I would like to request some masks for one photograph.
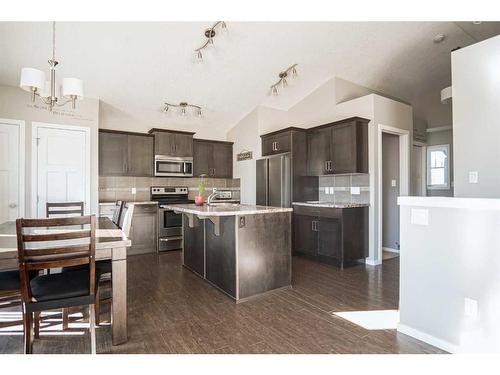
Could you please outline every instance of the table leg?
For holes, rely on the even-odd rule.
[[[113,249],[112,270],[112,344],[117,345],[124,344],[127,340],[127,277],[126,258],[118,257],[122,259],[115,259],[115,253],[119,253],[126,254],[126,248]]]

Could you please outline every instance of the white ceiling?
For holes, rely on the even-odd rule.
[[[155,23],[77,23],[57,23],[56,55],[60,61],[58,77],[77,77],[84,80],[86,96],[100,98],[108,108],[154,126],[169,126],[193,129],[201,127],[225,132],[259,103],[286,110],[331,77],[337,76],[410,103],[420,95],[442,88],[450,84],[450,50],[458,46],[465,46],[500,33],[500,22],[484,23],[475,26],[470,22],[367,22],[363,23],[333,22],[324,23],[296,22],[227,22],[229,32],[215,36],[215,48],[204,52],[204,63],[195,63],[193,50],[203,42],[203,31],[210,23],[173,22]],[[26,66],[47,70],[46,62],[51,52],[51,23],[16,23],[0,22],[0,84],[17,86],[21,67]],[[203,119],[192,118],[180,124],[177,115],[160,113],[164,101],[175,102],[188,101],[202,106],[205,110]],[[277,72],[294,63],[298,63],[299,77],[277,98],[268,96],[269,86],[277,80]],[[433,44],[432,39],[438,33],[446,34],[446,38],[441,44]]]

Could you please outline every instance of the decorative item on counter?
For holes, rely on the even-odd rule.
[[[206,174],[202,174],[201,176],[200,174],[200,179],[198,185],[198,194],[195,198],[195,205],[198,206],[203,206],[204,204],[205,199],[203,195],[205,193],[206,189],[206,183],[207,183],[206,179],[207,175]]]

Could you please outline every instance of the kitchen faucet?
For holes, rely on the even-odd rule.
[[[214,188],[212,193],[208,196],[207,200],[207,204],[209,207],[212,203],[212,200],[217,197],[217,192],[215,188]]]

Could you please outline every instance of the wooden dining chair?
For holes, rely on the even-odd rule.
[[[20,288],[20,281],[19,270],[12,270],[10,271],[4,271],[0,272],[0,309],[7,309],[15,306],[19,306],[22,304]],[[19,321],[10,321],[6,322],[0,322],[0,327],[10,326],[19,323]]]
[[[95,256],[95,230],[96,224],[95,215],[67,218],[41,219],[16,219],[19,269],[24,316],[24,353],[31,353],[33,344],[33,314],[41,311],[80,306],[89,306],[89,324],[91,343],[91,352],[96,353],[95,322],[95,307],[96,281]],[[30,278],[30,272],[40,270],[76,266],[86,266],[71,271],[41,275]]]
[[[106,304],[111,304],[112,300],[112,292],[111,294],[112,287],[111,266],[111,262],[109,262],[109,268],[103,266],[100,268],[101,276],[99,280],[99,287],[97,291],[96,300],[95,310],[96,314],[96,325],[99,326],[100,324],[100,313],[101,305]],[[132,223],[132,219],[134,210],[134,205],[130,204],[126,209],[124,214],[122,214],[121,226],[119,225],[122,230],[127,238],[130,236],[130,231]],[[125,201],[121,205],[121,210],[123,211]],[[99,265],[102,262],[98,262]]]
[[[46,202],[46,218],[57,217],[63,217],[80,216],[84,216],[84,202],[80,201],[76,202]]]

